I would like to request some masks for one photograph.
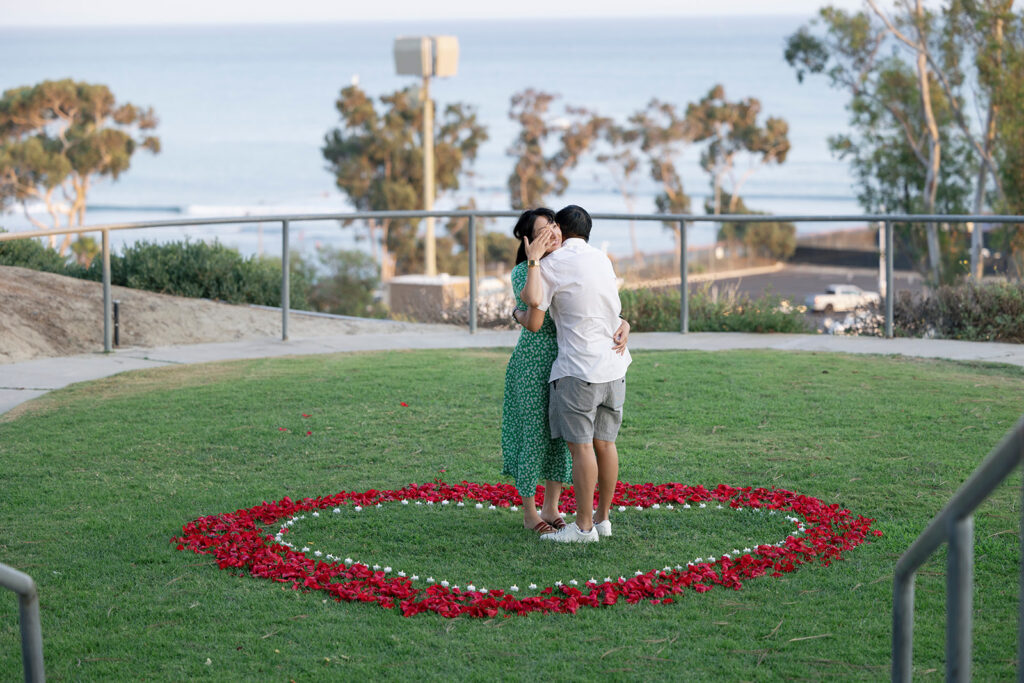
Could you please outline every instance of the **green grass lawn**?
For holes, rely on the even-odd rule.
[[[325,595],[219,570],[210,557],[176,550],[169,540],[196,517],[278,500],[433,481],[500,482],[499,426],[506,350],[373,353],[235,362],[134,372],[53,392],[0,419],[0,560],[32,575],[40,586],[46,672],[52,680],[101,678],[303,680],[345,676],[442,679],[568,678],[757,680],[888,677],[892,568],[900,554],[1024,411],[1024,369],[998,366],[896,358],[769,352],[637,352],[629,373],[626,414],[619,440],[623,481],[779,487],[824,499],[874,519],[885,535],[849,552],[841,562],[748,581],[741,591],[684,592],[672,605],[624,604],[567,615],[447,619],[428,613],[409,618],[373,605],[324,601]],[[755,542],[775,542],[787,532],[776,520],[717,510],[617,512],[616,536],[591,548],[541,546],[512,511],[390,505],[378,510],[303,520],[294,533],[313,548],[407,570],[498,586],[624,575]],[[979,681],[1015,677],[1020,501],[1016,476],[985,503],[976,518],[975,675]],[[914,674],[943,676],[945,553],[939,553],[918,575]],[[0,681],[21,677],[16,601],[11,594],[0,614]]]

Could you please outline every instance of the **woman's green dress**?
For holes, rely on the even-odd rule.
[[[551,368],[558,351],[555,325],[549,313],[545,313],[543,325],[536,333],[523,328],[506,370],[501,436],[503,463],[502,473],[514,478],[517,491],[523,496],[534,496],[539,480],[554,480],[569,483],[572,476],[571,456],[563,439],[550,439],[548,414],[549,389],[548,382]],[[511,276],[517,307],[527,309],[519,295],[526,284],[527,264],[523,261],[513,269]]]

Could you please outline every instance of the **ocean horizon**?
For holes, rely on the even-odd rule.
[[[730,100],[756,96],[763,104],[762,117],[780,116],[789,122],[792,149],[785,164],[757,169],[740,193],[750,209],[780,214],[860,214],[847,167],[829,153],[825,138],[846,129],[845,95],[812,78],[801,85],[783,58],[784,39],[811,17],[766,16],[564,21],[353,22],[342,24],[0,28],[0,87],[6,89],[61,77],[109,85],[118,100],[156,109],[162,154],[136,153],[130,168],[118,182],[101,181],[90,193],[86,224],[235,215],[338,212],[352,209],[327,170],[319,150],[325,134],[339,123],[333,104],[341,88],[355,81],[373,97],[417,83],[417,79],[395,75],[391,44],[399,34],[456,34],[461,45],[457,76],[433,80],[431,89],[437,108],[457,100],[474,106],[490,134],[462,188],[436,201],[439,210],[473,199],[482,210],[508,210],[506,182],[515,161],[505,154],[518,129],[508,118],[509,97],[528,86],[562,95],[555,105],[584,106],[620,121],[655,97],[684,108],[721,82]],[[571,175],[567,193],[548,199],[553,207],[575,202],[595,212],[654,212],[655,185],[643,172],[630,208],[600,164],[589,157]],[[292,247],[307,251],[317,244],[368,249],[358,227],[341,228],[335,223],[297,224]],[[696,214],[710,193],[710,177],[699,168],[699,146],[686,149],[676,163]],[[245,253],[276,253],[280,247],[252,225],[218,228],[212,235]],[[157,229],[112,233],[115,245],[140,239],[210,238],[211,230]],[[671,236],[659,224],[638,224],[638,236],[644,252],[671,249]],[[626,229],[607,229],[607,248],[616,255],[632,252]],[[31,228],[18,206],[0,217],[0,225],[12,231]],[[714,242],[712,226],[691,227],[690,244]],[[800,224],[799,234],[846,228],[853,224]],[[511,230],[499,220],[487,229]]]

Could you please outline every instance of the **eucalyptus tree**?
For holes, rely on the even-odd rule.
[[[94,183],[103,178],[117,179],[128,170],[134,153],[140,148],[156,154],[160,149],[160,139],[151,134],[159,122],[153,110],[118,101],[107,86],[65,79],[9,89],[0,98],[0,196],[20,204],[28,220],[39,229],[75,228],[84,224],[88,194]],[[49,226],[30,212],[29,207],[35,203],[43,204],[51,220]],[[62,241],[58,252],[64,255],[70,242],[70,235]],[[51,247],[57,244],[51,237]]]
[[[701,167],[711,175],[712,193],[712,214],[723,214],[722,197],[725,181],[729,183],[725,213],[732,213],[736,208],[743,185],[760,168],[766,165],[784,163],[790,148],[787,121],[777,117],[768,117],[762,126],[758,121],[761,111],[761,102],[753,97],[731,102],[726,98],[724,86],[717,84],[701,100],[687,106],[686,117],[694,133],[696,142],[707,143],[701,155]],[[742,156],[750,160],[741,170],[736,167]]]
[[[516,161],[508,180],[511,208],[519,210],[542,205],[547,199],[564,194],[569,185],[568,173],[576,167],[583,156],[592,148],[604,129],[611,124],[609,120],[584,107],[566,105],[558,115],[552,110],[552,105],[559,95],[529,88],[511,96],[509,118],[519,124],[519,132],[506,153]]]
[[[834,151],[851,160],[861,185],[860,200],[866,210],[886,209],[928,213],[965,211],[964,179],[975,174],[969,148],[979,146],[963,132],[969,129],[959,86],[964,75],[954,41],[936,13],[925,9],[921,0],[899,0],[890,16],[872,0],[866,0],[865,9],[853,13],[827,6],[820,10],[818,19],[788,38],[785,56],[801,81],[806,74],[825,74],[832,87],[849,91],[852,135],[837,135],[831,142]],[[933,282],[940,281],[942,260],[958,260],[949,235],[940,237],[937,225],[928,222],[926,229],[927,270]],[[897,196],[890,191],[894,177],[904,181]],[[907,230],[908,241],[916,245],[918,239]]]
[[[635,213],[636,182],[642,167],[639,146],[640,132],[632,127],[610,124],[605,127],[602,137],[602,145],[596,153],[596,159],[601,169],[609,175],[621,197],[628,213]],[[643,261],[636,234],[636,222],[630,219],[629,224],[631,245],[635,264],[640,265]]]
[[[685,115],[680,114],[675,105],[654,98],[650,101],[645,108],[633,114],[628,121],[636,133],[640,151],[647,165],[650,178],[655,182],[658,189],[655,199],[656,209],[662,213],[686,214],[690,212],[691,201],[685,190],[676,165],[687,147],[696,140],[697,132]],[[678,223],[671,221],[664,224],[665,228],[673,232],[675,240],[675,257],[677,268],[681,253],[681,236]]]
[[[423,164],[422,111],[417,88],[411,88],[381,95],[378,108],[371,97],[356,85],[343,88],[335,105],[342,124],[326,133],[321,151],[338,186],[358,211],[414,210],[423,206]],[[486,127],[478,122],[475,108],[463,103],[450,103],[435,120],[436,130],[434,145],[436,184],[438,193],[452,193],[459,189],[463,179],[468,176],[479,147],[488,138]],[[392,267],[398,272],[411,272],[423,265],[423,243],[417,236],[417,220],[368,221],[373,253],[386,277]]]

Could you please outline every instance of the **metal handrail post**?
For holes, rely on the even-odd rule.
[[[289,244],[289,222],[287,219],[282,221],[282,267],[281,290],[282,330],[282,341],[288,341],[288,327],[290,304],[290,267]]]
[[[111,272],[110,255],[110,241],[109,230],[102,230],[102,279],[103,301],[104,347],[104,352],[112,352],[112,333],[113,329],[112,320]]]
[[[906,574],[896,573],[894,580],[893,595],[893,617],[891,679],[895,683],[908,683],[912,678],[913,624],[914,608],[914,595],[916,572],[912,572]]]
[[[886,287],[885,310],[885,338],[894,338],[894,262],[893,247],[894,243],[893,232],[893,224],[889,221],[884,221],[885,241],[885,269]]]
[[[469,333],[474,335],[477,331],[477,300],[478,296],[477,287],[477,269],[478,249],[476,231],[475,216],[470,215],[468,220],[469,258]]]
[[[970,682],[973,587],[973,515],[969,514],[965,517],[951,520],[949,524],[949,535],[946,584],[947,615],[946,632],[946,680],[964,683]]]
[[[680,220],[678,227],[680,234],[680,244],[681,248],[680,259],[680,275],[681,279],[680,288],[681,301],[680,306],[680,333],[687,334],[689,330],[689,303],[688,270],[686,223]]]
[[[1024,683],[1024,667],[1020,664],[1024,659],[1024,543],[1021,544],[1021,567],[1019,583],[1020,587],[1018,595],[1018,656],[1017,677],[1018,683]],[[1021,525],[1020,529],[1024,530],[1024,486],[1022,486]],[[1022,459],[1024,459],[1024,453],[1022,453]]]
[[[0,585],[16,592],[19,597],[19,617],[24,677],[25,682],[45,681],[45,674],[43,660],[41,625],[39,611],[38,591],[35,583],[30,576],[0,562]]]

